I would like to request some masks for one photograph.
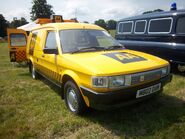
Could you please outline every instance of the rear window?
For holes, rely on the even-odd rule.
[[[127,34],[128,32],[128,34],[132,32],[133,25],[133,21],[129,21],[127,22],[120,22],[118,28],[118,33],[120,33]]]
[[[135,33],[137,34],[141,34],[145,32],[146,26],[146,20],[141,20],[139,21],[140,20],[136,21],[135,28]]]
[[[10,36],[11,44],[10,42],[11,46],[25,46],[26,44],[26,38],[24,34],[11,34]]]
[[[149,23],[149,27],[148,32],[150,34],[160,34],[158,33],[163,34],[167,34],[171,32],[172,22],[172,18],[161,18],[159,19],[151,19]]]
[[[185,17],[182,17],[178,19],[176,29],[176,33],[179,34],[185,34]]]

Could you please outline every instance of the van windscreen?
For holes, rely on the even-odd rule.
[[[116,46],[121,45],[113,38],[112,38],[110,34],[109,34],[105,31],[101,30],[83,29],[72,29],[70,30],[61,30],[60,33],[60,37],[61,45],[63,53],[69,53],[80,50],[81,49],[87,48],[91,48],[95,47],[98,48],[102,48],[97,50],[100,50],[105,49],[109,47],[110,46]]]

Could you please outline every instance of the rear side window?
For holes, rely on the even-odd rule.
[[[134,32],[137,34],[143,34],[145,32],[146,28],[146,20],[138,20],[137,22],[136,20],[135,28]]]
[[[52,49],[56,49],[57,48],[56,37],[55,32],[53,31],[48,31],[47,38],[46,39],[45,48]]]
[[[10,42],[11,46],[25,46],[26,44],[26,38],[24,34],[11,34],[10,36],[11,44]]]
[[[148,32],[150,34],[167,34],[171,32],[172,24],[172,20],[173,22],[172,18],[161,18],[157,19],[151,19],[149,23],[149,27]]]
[[[126,22],[120,22],[118,25],[118,33],[126,34],[130,34],[132,31],[133,25],[133,21],[128,21]]]
[[[178,19],[176,29],[176,33],[179,34],[185,34],[185,17],[182,17]]]

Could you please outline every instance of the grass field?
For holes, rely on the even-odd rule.
[[[178,74],[174,75],[173,81],[165,87],[163,93],[157,97],[136,105],[134,105],[117,110],[111,111],[100,111],[92,110],[82,117],[75,116],[68,111],[64,103],[61,99],[58,89],[50,83],[44,79],[38,80],[33,80],[29,74],[27,66],[21,66],[17,64],[11,64],[8,57],[7,44],[2,42],[0,45],[0,139],[28,138],[93,138],[134,138],[159,139],[157,138],[170,139],[181,139],[185,138],[185,76],[182,74]]]
[[[109,30],[109,31],[111,35],[111,36],[115,38],[115,30]]]

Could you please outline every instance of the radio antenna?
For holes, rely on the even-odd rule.
[[[75,17],[77,20],[77,7],[75,10]]]

